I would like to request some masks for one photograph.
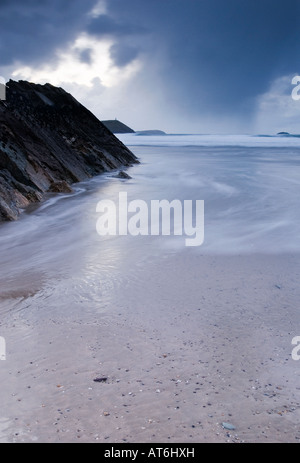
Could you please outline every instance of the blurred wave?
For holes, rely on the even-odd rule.
[[[2,313],[13,309],[35,312],[36,316],[61,316],[68,307],[68,317],[87,310],[106,311],[114,291],[139,280],[139,269],[154,259],[162,259],[169,253],[180,252],[216,254],[293,253],[300,252],[300,140],[280,137],[264,140],[260,137],[253,138],[231,137],[184,136],[162,137],[166,145],[157,146],[157,137],[141,137],[146,146],[133,146],[134,153],[140,158],[141,164],[130,168],[131,180],[120,180],[108,175],[100,176],[75,186],[73,194],[52,196],[39,205],[23,213],[18,222],[0,225],[0,309]],[[205,200],[205,244],[198,248],[185,248],[185,238],[180,236],[172,237],[132,236],[99,237],[96,231],[97,214],[96,205],[102,199],[111,199],[117,203],[119,192],[128,193],[128,200],[142,199],[148,203],[156,199]],[[48,312],[40,310],[44,304]],[[216,145],[216,138],[221,145]]]

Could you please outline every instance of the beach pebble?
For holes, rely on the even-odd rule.
[[[223,428],[227,430],[232,431],[236,430],[236,427],[233,425],[229,423],[223,422],[222,425]]]
[[[104,383],[109,379],[106,377],[98,377],[96,378],[92,381],[99,383]]]
[[[116,175],[115,174],[114,178],[123,179],[130,179],[133,178],[129,176],[126,172],[122,171],[121,171]]]

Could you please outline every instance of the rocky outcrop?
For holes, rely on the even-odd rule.
[[[96,175],[138,162],[137,158],[89,111],[64,90],[48,84],[44,85],[38,85],[22,81],[18,82],[10,81],[7,85],[5,101],[0,101],[0,221],[17,219],[21,210],[33,202],[40,201],[45,192],[62,192],[71,191],[72,184]]]
[[[117,134],[135,133],[135,131],[121,122],[117,120],[105,120],[107,121],[102,121],[102,122],[112,133]]]

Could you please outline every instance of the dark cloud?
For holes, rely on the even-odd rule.
[[[149,62],[154,51],[161,49],[164,59],[160,64],[160,78],[171,98],[176,95],[179,107],[182,102],[189,111],[197,113],[205,111],[237,111],[244,112],[250,109],[255,97],[267,90],[271,80],[284,73],[295,72],[299,65],[299,54],[298,47],[300,36],[299,21],[300,4],[298,0],[196,0],[126,0],[126,8],[123,0],[108,0],[108,13],[117,23],[135,25],[151,31],[151,39],[136,38],[140,48],[144,47],[149,53]],[[121,38],[116,35],[117,44]]]
[[[84,29],[88,22],[87,14],[95,4],[97,0],[45,0],[41,1],[35,0],[1,0],[0,5],[0,66],[9,65],[18,60],[26,64],[31,64],[48,59],[58,47],[61,47],[69,41],[73,40],[80,31]]]
[[[90,35],[94,35],[98,37],[105,37],[107,36],[121,38],[128,36],[137,35],[145,32],[145,29],[139,25],[130,23],[130,20],[125,22],[117,21],[110,16],[103,14],[98,17],[91,20],[86,29],[86,30]]]
[[[110,55],[114,62],[118,67],[122,67],[127,65],[138,57],[139,53],[138,47],[134,47],[129,45],[118,43],[113,45],[110,49]]]
[[[18,60],[30,65],[50,59],[57,47],[62,47],[83,32],[100,39],[109,37],[113,42],[110,52],[115,64],[121,68],[141,54],[145,68],[135,85],[150,96],[154,87],[159,88],[166,101],[178,106],[178,111],[198,115],[223,114],[238,115],[250,113],[257,96],[265,92],[273,80],[285,74],[299,73],[300,9],[300,0],[119,0],[106,0],[107,12],[94,19],[87,14],[98,3],[94,0],[26,0],[0,0],[0,59],[3,66]],[[86,49],[79,58],[84,62],[91,63],[91,53]],[[151,70],[151,78],[146,75]]]
[[[91,48],[87,48],[83,50],[81,50],[78,52],[79,56],[79,60],[83,63],[88,64],[92,64],[92,54],[93,50]]]

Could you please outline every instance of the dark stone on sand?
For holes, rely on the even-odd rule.
[[[95,378],[93,381],[97,383],[103,383],[107,382],[108,378],[106,377],[98,377],[100,378]]]
[[[227,430],[232,431],[236,430],[236,427],[233,425],[229,423],[223,422],[222,425],[223,428]]]
[[[46,192],[64,193],[72,191],[71,185],[100,174],[124,167],[128,167],[139,162],[132,152],[123,144],[87,109],[61,88],[55,87],[49,84],[39,85],[23,81],[16,82],[11,80],[6,87],[6,101],[0,101],[0,221],[15,220],[19,217],[20,212],[32,203],[41,201]]]
[[[133,178],[129,176],[126,172],[122,171],[121,171],[116,175],[115,174],[114,178],[123,179],[130,179]]]

